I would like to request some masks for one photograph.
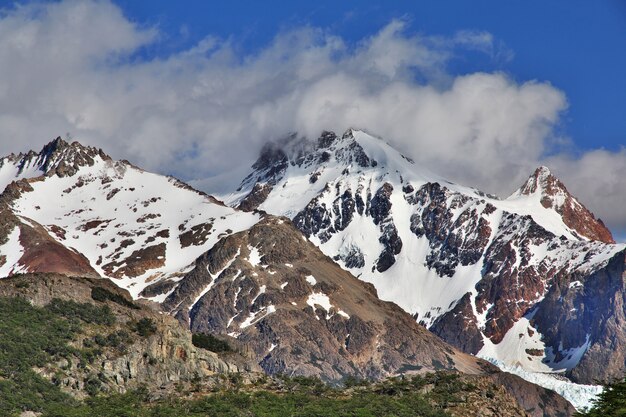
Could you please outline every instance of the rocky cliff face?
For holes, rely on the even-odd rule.
[[[520,401],[532,416],[565,416],[573,414],[574,408],[558,395],[512,376],[504,382],[496,368],[485,362],[454,349],[416,323],[413,318],[394,304],[378,300],[373,285],[360,281],[342,269],[303,237],[287,219],[268,216],[248,230],[226,237],[196,261],[195,268],[181,279],[162,304],[163,308],[195,331],[228,335],[245,347],[267,373],[315,376],[335,383],[348,376],[375,379],[381,379],[391,375],[418,373],[443,369],[454,370],[473,375],[500,386],[506,386],[506,392]],[[157,285],[146,288],[145,292],[164,291]]]
[[[573,380],[588,383],[600,380],[620,380],[626,372],[626,338],[624,334],[624,323],[626,323],[626,289],[624,283],[626,279],[626,252],[620,252],[610,259],[605,267],[591,274],[575,274],[567,278],[563,277],[556,282],[537,307],[537,311],[531,322],[534,326],[543,330],[545,345],[556,355],[556,360],[573,361],[580,357],[578,364],[569,371],[569,375]]]
[[[191,342],[191,333],[170,316],[164,315],[147,306],[136,304],[134,308],[112,301],[95,301],[92,296],[92,288],[102,288],[130,303],[131,299],[128,293],[105,279],[74,278],[56,274],[28,274],[0,281],[0,297],[24,297],[36,306],[45,306],[55,299],[70,300],[75,302],[109,306],[116,320],[112,326],[85,325],[73,344],[76,349],[85,349],[96,335],[109,340],[113,335],[121,341],[115,346],[104,345],[94,357],[87,361],[82,358],[72,356],[41,368],[36,371],[56,383],[65,391],[79,398],[86,396],[87,386],[97,380],[99,392],[123,392],[145,385],[156,396],[173,393],[176,387],[188,387],[200,380],[209,385],[221,373],[240,372],[251,376],[262,371],[253,362],[235,356],[225,360],[212,352],[197,348]],[[140,336],[131,331],[132,323],[149,318],[155,325],[153,334]]]
[[[225,238],[197,260],[194,270],[185,275],[163,303],[163,307],[193,330],[228,335],[247,345],[266,372],[318,376],[329,381],[339,381],[348,375],[378,379],[397,374],[440,369],[454,369],[470,373],[482,373],[493,368],[487,364],[454,350],[420,326],[397,306],[379,300],[373,287],[358,280],[342,269],[299,233],[288,220],[269,216],[250,229]]]
[[[235,193],[225,197],[228,204],[248,210],[247,202],[253,199],[255,208],[292,218],[295,225],[326,254],[360,279],[374,284],[381,298],[396,302],[420,322],[455,346],[469,352],[541,372],[567,371],[577,376],[578,359],[597,357],[596,349],[586,349],[598,340],[592,337],[588,345],[579,337],[584,327],[590,335],[594,329],[606,328],[599,316],[587,319],[568,313],[577,324],[568,326],[558,333],[550,329],[548,317],[559,307],[557,299],[550,297],[564,282],[589,289],[589,298],[600,298],[604,290],[591,284],[593,276],[608,275],[612,283],[621,280],[619,268],[610,266],[610,259],[623,257],[625,245],[615,245],[608,229],[568,192],[564,185],[545,167],[538,168],[521,188],[506,199],[500,199],[470,188],[456,185],[423,170],[381,140],[361,131],[349,130],[342,137],[326,131],[318,140],[298,145],[291,144],[271,147],[273,154],[281,158],[261,157]],[[599,371],[606,379],[614,372],[620,372],[624,360],[609,353],[620,365]],[[519,350],[507,348],[517,338],[521,346]],[[522,339],[516,337],[520,328],[529,336]],[[579,348],[579,356],[572,355],[573,349]]]

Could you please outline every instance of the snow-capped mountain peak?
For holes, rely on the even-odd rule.
[[[93,160],[97,155],[104,160],[112,159],[100,149],[93,147],[84,146],[76,141],[70,143],[64,140],[60,137],[57,138],[46,145],[39,154],[36,163],[42,172],[47,173],[62,166],[71,167],[75,170],[80,166],[93,165]]]
[[[257,209],[291,218],[295,226],[325,253],[354,275],[374,285],[382,299],[393,301],[452,344],[475,354],[487,345],[490,355],[498,360],[542,364],[545,358],[545,370],[574,368],[578,360],[562,361],[574,349],[585,345],[585,335],[540,337],[548,330],[542,326],[533,327],[537,340],[543,340],[545,352],[529,344],[526,349],[538,355],[517,356],[506,349],[506,341],[514,338],[515,325],[537,308],[557,284],[576,287],[576,283],[604,268],[626,248],[622,245],[613,245],[609,230],[568,192],[564,185],[545,167],[538,168],[517,192],[506,199],[500,199],[472,188],[456,184],[430,173],[382,140],[360,130],[350,129],[340,136],[326,130],[315,142],[293,135],[282,145],[268,146],[238,190],[225,198],[227,204],[247,210]]]
[[[40,152],[30,151],[24,153],[12,154],[0,159],[0,189],[4,189],[10,182],[25,178],[32,178],[44,175],[56,174],[61,177],[74,175],[81,167],[92,166],[98,160],[108,161],[112,159],[99,148],[84,146],[76,141],[69,143],[58,136],[57,138],[45,145]]]
[[[59,138],[44,147],[42,151],[4,158],[0,178],[9,184],[0,198],[0,256],[0,277],[22,272],[58,272],[68,274],[110,277],[137,297],[143,288],[158,281],[173,283],[193,261],[225,235],[248,228],[259,220],[259,215],[237,211],[173,178],[146,172],[125,161],[114,161],[99,149],[84,146],[76,142],[70,144]]]
[[[544,166],[539,166],[529,178],[525,184],[514,194],[529,195],[537,192],[544,193],[551,193],[553,188],[552,186],[557,180],[559,185],[563,185],[554,176],[548,167]]]
[[[554,211],[561,217],[562,221],[571,231],[574,236],[584,239],[601,241],[607,243],[615,243],[611,233],[602,221],[598,219],[571,194],[563,183],[545,166],[539,166],[522,186],[506,200],[535,205],[535,210],[541,212],[541,208]]]
[[[374,177],[384,180],[400,188],[411,182],[420,184],[437,181],[448,182],[416,165],[414,161],[398,152],[382,139],[371,135],[364,131],[350,128],[341,137],[330,131],[324,131],[317,140],[312,140],[293,134],[275,143],[268,143],[262,150],[259,157],[252,167],[252,171],[242,182],[238,189],[233,193],[222,197],[227,204],[246,210],[261,209],[271,213],[276,211],[273,206],[277,192],[270,196],[271,190],[279,191],[281,213],[290,216],[303,209],[309,201],[326,187],[357,178],[364,179]],[[467,188],[468,192],[473,193],[471,189]]]

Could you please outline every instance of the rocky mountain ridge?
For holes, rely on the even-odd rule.
[[[220,357],[213,352],[195,347],[192,343],[191,333],[171,317],[145,305],[133,303],[127,291],[121,289],[108,280],[40,273],[22,275],[0,280],[0,297],[26,299],[33,306],[43,307],[59,300],[75,303],[107,307],[114,322],[107,325],[83,324],[80,334],[72,341],[73,353],[36,369],[37,373],[49,380],[54,380],[61,390],[77,398],[86,398],[89,384],[97,382],[98,392],[121,393],[147,385],[155,397],[169,395],[182,386],[189,386],[199,378],[205,379],[207,384],[216,383],[219,374],[241,373],[255,379],[264,373],[252,360],[233,354]],[[143,319],[151,322],[154,327],[150,333],[138,335],[133,332],[133,324]],[[109,295],[109,300],[94,299],[94,289]]]
[[[249,174],[234,193],[224,197],[227,204],[247,210],[252,208],[291,218],[296,226],[327,255],[361,279],[374,285],[382,299],[395,302],[445,340],[465,351],[538,372],[564,372],[577,381],[591,383],[599,376],[586,362],[597,364],[601,357],[614,357],[609,368],[595,366],[604,377],[626,372],[626,363],[613,353],[597,353],[611,336],[594,332],[602,326],[600,317],[582,316],[600,304],[608,316],[615,305],[602,301],[593,277],[605,274],[614,282],[622,280],[625,246],[615,244],[609,230],[569,193],[563,184],[545,167],[539,167],[522,187],[505,200],[452,183],[424,170],[380,139],[361,131],[351,129],[341,136],[326,131],[314,142],[293,135],[282,144],[266,146]],[[566,316],[569,325],[556,332],[543,312],[559,310],[559,299],[550,295],[564,286],[573,294],[587,293],[586,297],[571,295],[579,301]]]
[[[409,352],[388,366],[380,362],[375,340],[384,323],[368,323],[377,316],[385,317],[386,304],[380,304],[372,287],[365,286],[335,265],[285,220],[234,210],[174,180],[145,172],[124,161],[114,161],[101,152],[57,139],[43,149],[38,159],[28,152],[29,160],[52,167],[46,174],[19,180],[8,185],[0,200],[4,212],[5,242],[0,251],[3,256],[2,275],[44,270],[67,274],[108,277],[136,298],[140,297],[159,303],[193,330],[231,335],[251,345],[267,371],[318,375],[327,380],[338,381],[350,374],[381,378],[398,372],[403,367],[421,369],[455,369],[478,374],[491,365],[462,354],[455,363],[453,351],[399,310],[395,314],[400,322],[391,327],[405,328],[416,339],[406,342],[410,350],[423,343],[439,346],[426,352],[422,347],[423,360]],[[275,331],[285,328],[295,314],[303,324],[316,317],[323,324],[298,334],[261,335],[255,333],[274,321]],[[344,310],[334,311],[331,306],[346,282],[360,292],[346,301]],[[298,344],[307,332],[313,344],[297,354],[288,353],[286,343]],[[70,160],[88,161],[74,171],[58,170],[58,166],[74,166],[54,157],[63,154]],[[337,368],[321,362],[322,370],[310,365],[312,348],[328,362],[337,361]],[[344,346],[351,347],[366,342],[368,351],[349,356]],[[350,336],[345,328],[350,319],[358,324]],[[276,288],[279,276],[292,286]],[[357,303],[367,302],[373,312],[358,308]],[[273,362],[265,357],[270,349],[276,349]],[[317,340],[329,340],[326,346],[316,346]],[[281,302],[271,302],[279,289]],[[256,237],[252,242],[241,243],[250,235]],[[236,265],[240,275],[226,278],[222,275],[234,275]],[[319,285],[314,284],[314,274],[318,274]],[[301,270],[311,271],[306,279]],[[74,157],[89,154],[92,159]],[[364,362],[356,368],[357,357]],[[49,204],[51,197],[60,203]],[[372,369],[365,371],[368,360]],[[36,239],[25,238],[36,233]],[[361,319],[366,312],[369,320]]]
[[[149,283],[176,278],[200,255],[226,234],[245,229],[260,220],[258,215],[238,212],[175,179],[146,172],[125,161],[114,161],[100,150],[57,139],[44,147],[38,156],[30,152],[20,158],[6,158],[1,172],[17,173],[18,180],[8,184],[0,199],[0,209],[4,213],[0,236],[4,261],[0,267],[0,275],[4,276],[19,272],[58,272],[73,275],[103,276],[116,280],[120,286],[130,290],[134,297]],[[22,178],[29,173],[34,176]]]

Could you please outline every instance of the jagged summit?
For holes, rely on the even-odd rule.
[[[241,183],[238,189],[233,193],[223,197],[227,204],[249,211],[257,208],[271,212],[273,202],[266,200],[272,189],[282,189],[281,198],[291,194],[287,215],[298,211],[327,185],[336,181],[357,177],[384,176],[389,181],[401,188],[407,182],[412,181],[422,183],[433,181],[446,181],[416,165],[413,160],[401,154],[382,139],[369,134],[364,131],[351,128],[347,130],[340,136],[331,131],[323,131],[317,139],[312,140],[293,134],[280,141],[264,146],[250,173]]]
[[[82,166],[93,166],[94,162],[94,158],[99,157],[103,160],[111,160],[111,158],[100,149],[95,147],[85,146],[76,141],[69,143],[58,136],[56,139],[46,145],[40,153],[38,162],[43,172],[47,174],[54,170],[61,176],[66,175],[72,175]]]
[[[591,240],[596,240],[608,243],[615,243],[611,233],[601,220],[597,218],[569,192],[564,184],[545,166],[540,166],[534,172],[518,190],[508,198],[513,201],[528,200],[548,210],[553,210],[561,216],[563,223],[579,236]]]
[[[529,195],[539,191],[545,192],[554,177],[549,168],[545,166],[539,166],[529,178],[525,184],[519,189],[519,194]]]
[[[511,196],[528,195],[538,193],[542,195],[548,195],[552,196],[569,194],[565,186],[551,171],[547,166],[539,166],[529,177],[527,181],[515,192]]]
[[[347,167],[352,165],[362,168],[381,166],[381,168],[391,164],[414,165],[413,161],[395,150],[381,138],[372,135],[363,130],[350,128],[340,136],[331,131],[323,131],[317,139],[313,140],[300,136],[295,133],[290,134],[281,139],[274,142],[268,142],[262,149],[259,157],[251,168],[259,170],[272,166],[287,164],[302,166],[309,166],[315,163],[321,165],[332,161]]]
[[[609,259],[621,256],[624,245],[613,245],[610,231],[577,201],[547,167],[539,167],[517,192],[506,199],[500,199],[474,189],[453,183],[428,172],[382,140],[360,130],[350,129],[340,136],[326,130],[313,142],[293,134],[287,146],[268,146],[236,192],[225,197],[226,203],[244,210],[256,209],[291,218],[296,227],[325,253],[354,275],[374,285],[382,299],[393,301],[447,341],[467,351],[540,372],[572,370],[578,362],[570,353],[585,343],[585,335],[549,334],[548,327],[522,328],[528,321],[525,316],[540,306],[550,291],[561,286],[575,288],[582,279],[606,267]],[[509,345],[517,342],[517,334],[525,332],[531,336],[522,342],[523,350],[509,349]]]
[[[349,191],[355,193],[355,188],[366,187],[366,180],[384,183],[399,189],[416,189],[428,183],[439,184],[448,190],[473,198],[483,199],[498,208],[524,216],[530,216],[545,229],[556,235],[576,240],[597,240],[609,243],[614,242],[609,230],[569,193],[564,185],[544,166],[537,168],[521,188],[504,200],[469,187],[453,183],[430,172],[399,152],[382,139],[361,130],[350,128],[340,136],[331,131],[323,131],[316,140],[311,140],[293,133],[276,142],[268,143],[262,150],[251,171],[234,193],[222,197],[227,204],[248,211],[257,209],[292,217],[300,211],[327,187],[331,188],[341,184],[353,183]]]
[[[258,221],[259,215],[239,212],[173,178],[149,173],[125,161],[114,161],[100,149],[58,139],[47,144],[39,153],[30,152],[19,157],[6,157],[0,171],[0,180],[6,188],[0,199],[0,255],[0,277],[25,272],[45,272],[108,277],[114,279],[135,296],[148,284],[176,276],[225,234],[247,228]]]
[[[12,154],[0,159],[0,188],[4,189],[10,182],[25,178],[32,178],[44,175],[50,176],[55,174],[61,177],[74,175],[82,167],[93,166],[97,159],[110,162],[111,158],[100,149],[83,145],[76,141],[70,143],[58,137],[45,145],[40,152],[31,150],[25,153]]]

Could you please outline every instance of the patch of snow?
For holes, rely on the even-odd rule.
[[[259,291],[253,299],[250,304],[254,304],[255,302],[262,293],[263,295],[266,291],[266,285],[262,285],[259,289]]]
[[[20,236],[20,231],[19,227],[14,227],[14,229],[9,233],[7,241],[0,247],[0,255],[5,256],[5,263],[0,268],[0,278],[6,277],[15,273],[21,272],[23,267],[19,267],[18,263],[24,252],[19,240]]]
[[[309,275],[305,277],[306,281],[312,286],[316,285],[317,281],[316,280],[312,275]]]
[[[251,312],[246,320],[239,325],[240,329],[244,329],[252,325],[266,317],[270,314],[275,313],[276,309],[274,305],[269,305],[256,312]],[[264,314],[257,318],[257,316],[262,313]]]
[[[333,316],[329,314],[330,310],[333,306],[330,301],[329,297],[325,294],[320,292],[315,292],[310,294],[306,302],[315,312],[315,306],[319,305],[327,312],[326,319],[329,319]],[[344,311],[342,315],[347,315]],[[319,317],[315,317],[318,319],[319,321]]]
[[[280,285],[281,290],[285,288],[288,284],[290,282],[285,282]]]
[[[210,283],[204,288],[198,296],[197,296],[189,307],[190,312],[197,303],[205,294],[211,290],[222,273],[231,266],[234,261],[236,260],[240,253],[240,249],[238,249],[237,254],[219,271],[215,274],[211,274],[209,271],[209,266],[207,266],[207,271],[211,279]]]
[[[533,372],[529,371],[518,365],[516,366],[507,365],[500,361],[493,359],[487,359],[503,371],[516,375],[532,383],[554,391],[569,401],[579,411],[591,406],[593,401],[602,393],[604,387],[596,385],[587,385],[577,384],[556,375],[547,373]]]
[[[258,249],[257,248],[250,245],[248,245],[248,247],[250,254],[248,258],[248,262],[254,267],[260,265],[261,261],[261,257]]]
[[[332,305],[329,298],[326,294],[320,292],[316,292],[309,295],[306,303],[314,309],[316,305],[318,305],[325,309],[327,312],[331,310]]]
[[[551,347],[546,347],[543,341],[542,336],[529,322],[537,311],[536,310],[519,319],[505,335],[500,343],[495,344],[488,338],[483,336],[484,347],[475,355],[481,358],[500,362],[509,367],[521,367],[529,372],[550,373],[563,373],[576,366],[590,345],[590,335],[586,336],[586,341],[580,346],[565,350],[561,347],[560,352],[563,359],[555,361],[556,356]]]
[[[338,314],[346,318],[346,319],[350,319],[350,315],[349,315],[345,312],[342,310],[338,310],[337,314]]]
[[[238,300],[238,297],[241,291],[241,287],[239,287],[236,292],[234,298],[233,303],[233,305],[235,308]]]

